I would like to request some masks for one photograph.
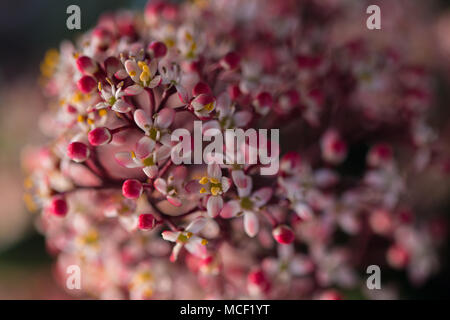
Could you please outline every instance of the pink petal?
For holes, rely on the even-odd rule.
[[[147,132],[150,126],[152,126],[152,120],[144,110],[140,109],[139,109],[134,112],[134,120],[137,126],[143,130],[145,132]]]
[[[223,207],[223,200],[221,196],[210,196],[207,202],[207,211],[209,216],[213,218],[217,216],[220,212]]]
[[[153,77],[157,71],[158,67],[158,60],[154,59],[150,61],[149,67],[150,75]]]
[[[143,90],[143,87],[137,84],[130,86],[126,88],[125,89],[124,91],[126,95],[132,96],[140,94]]]
[[[209,164],[207,170],[208,176],[211,177],[218,179],[220,179],[222,176],[222,174],[220,166],[216,163],[211,163],[213,164]]]
[[[117,71],[114,75],[118,80],[122,80],[128,77],[128,73],[123,69],[121,69]]]
[[[180,199],[176,197],[171,196],[167,196],[167,198],[168,202],[175,206],[176,207],[180,207],[182,203]]]
[[[148,166],[143,168],[143,172],[150,178],[155,178],[157,176],[158,172],[158,167],[155,165],[151,166]]]
[[[163,232],[162,233],[162,238],[167,241],[174,242],[176,241],[180,233],[181,232],[165,231]]]
[[[158,163],[170,157],[171,152],[171,148],[165,145],[161,145],[156,152],[156,160]]]
[[[130,152],[119,152],[115,154],[115,158],[118,163],[122,166],[129,168],[135,168],[140,167],[142,166],[138,164],[134,161]]]
[[[240,211],[241,213],[241,208],[240,204],[238,200],[233,200],[224,204],[224,205],[220,213],[220,215],[221,217],[226,219],[235,217]]]
[[[170,134],[163,134],[161,138],[160,136],[159,142],[164,145],[171,148],[172,147],[172,143]]]
[[[253,183],[252,184],[252,179],[250,176],[246,176],[246,180],[245,187],[241,188],[238,187],[238,194],[240,198],[246,197],[250,195],[252,189]]]
[[[202,230],[205,226],[207,221],[207,219],[203,217],[199,217],[195,219],[186,227],[186,231],[189,232],[196,234]]]
[[[234,123],[236,127],[244,127],[251,121],[252,117],[252,113],[251,113],[247,111],[239,111],[241,112],[236,112],[233,117]]]
[[[137,142],[136,147],[136,156],[140,159],[142,159],[147,158],[154,149],[156,142],[150,138],[146,136],[144,136]]]
[[[240,188],[245,188],[247,185],[248,180],[246,175],[245,175],[243,170],[233,170],[232,173],[232,177],[233,181],[239,189]]]
[[[154,186],[156,190],[157,190],[164,195],[168,194],[167,193],[167,184],[165,180],[161,178],[159,178],[154,181]]]
[[[189,101],[189,96],[188,92],[184,87],[177,85],[176,87],[180,101],[183,103],[188,103]]]
[[[171,262],[175,262],[177,260],[179,253],[181,250],[183,246],[181,243],[177,243],[174,247],[171,254],[170,259]]]
[[[299,202],[300,203],[295,204],[294,209],[298,216],[303,219],[307,220],[313,217],[313,213],[310,207],[307,205],[303,203]]]
[[[122,99],[120,99],[116,101],[112,107],[112,110],[121,113],[126,113],[132,110],[133,106]]]
[[[258,208],[264,205],[269,201],[272,196],[273,192],[273,189],[269,187],[265,187],[258,190],[253,193],[251,198],[254,203]]]
[[[257,217],[255,213],[249,211],[244,214],[244,229],[248,236],[253,237],[258,233],[259,229],[259,222]]]
[[[159,75],[156,76],[152,79],[148,85],[149,88],[154,88],[160,85],[162,81],[162,77]]]
[[[230,179],[226,177],[222,177],[221,181],[222,189],[223,193],[226,193],[229,189],[230,188],[232,183],[231,179]]]
[[[136,61],[132,60],[127,60],[124,65],[127,72],[129,74],[133,72],[136,74],[133,76],[130,75],[134,82],[138,82],[141,72]]]
[[[185,246],[186,250],[187,250],[192,254],[196,256],[201,258],[205,258],[207,255],[207,251],[206,246],[202,244],[203,239],[199,238],[200,237],[193,236],[188,242]]]
[[[155,125],[159,128],[165,129],[169,127],[172,123],[174,119],[175,115],[175,111],[171,108],[164,108],[163,110],[159,111],[155,121]]]

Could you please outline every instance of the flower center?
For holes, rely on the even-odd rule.
[[[253,204],[252,200],[248,197],[245,197],[241,199],[241,207],[246,210],[251,210],[253,208]]]

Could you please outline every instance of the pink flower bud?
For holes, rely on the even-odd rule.
[[[209,94],[201,94],[195,98],[191,103],[192,107],[197,111],[201,110],[205,108],[206,108],[208,112],[212,111],[214,109],[216,100],[215,97]]]
[[[89,143],[94,146],[97,146],[107,144],[111,141],[112,137],[112,135],[109,129],[104,127],[100,127],[94,129],[89,132],[88,137]]]
[[[255,106],[255,111],[264,116],[268,113],[273,106],[273,99],[271,94],[267,92],[259,92],[253,101],[253,105]]]
[[[288,244],[292,243],[295,239],[295,236],[292,230],[288,226],[284,225],[280,225],[273,229],[272,234],[275,240],[281,244]]]
[[[211,95],[212,93],[211,89],[210,89],[209,85],[204,82],[198,82],[194,87],[192,90],[192,93],[194,97],[195,97],[201,94],[207,94]]]
[[[142,183],[135,179],[128,179],[123,183],[122,188],[122,192],[125,197],[131,199],[135,199],[139,198],[143,191],[143,187]]]
[[[404,268],[408,263],[409,261],[409,255],[407,250],[401,246],[399,245],[393,245],[388,249],[387,254],[387,260],[388,262],[393,268],[400,269]]]
[[[347,145],[338,132],[332,129],[326,131],[321,140],[321,144],[322,154],[323,158],[328,162],[334,164],[338,164],[342,162],[345,158],[347,154]]]
[[[367,161],[370,166],[380,166],[388,164],[392,159],[392,148],[387,144],[381,143],[373,146],[370,150],[367,157]]]
[[[163,42],[155,41],[151,43],[150,43],[148,47],[148,51],[152,53],[153,53],[154,58],[160,58],[165,56],[167,52],[167,48],[165,44]]]
[[[258,269],[250,272],[247,279],[248,287],[249,291],[252,293],[256,294],[263,293],[267,293],[270,289],[270,283],[267,277],[264,272],[260,269]]]
[[[84,93],[88,93],[92,92],[96,87],[97,89],[97,82],[93,77],[86,75],[85,75],[77,82],[77,86],[80,91]]]
[[[283,174],[292,174],[299,170],[301,166],[301,157],[298,153],[294,151],[291,151],[287,153],[281,158],[280,167],[282,175]]]
[[[87,56],[81,56],[76,60],[76,64],[79,71],[85,75],[91,75],[95,74],[98,70],[98,68],[97,64],[94,60]]]
[[[393,226],[393,223],[391,215],[388,211],[381,209],[373,211],[370,215],[369,220],[369,224],[373,231],[378,234],[384,235],[388,233],[392,230]]]
[[[241,91],[238,85],[230,85],[227,90],[229,95],[232,100],[235,100],[241,96]]]
[[[220,61],[220,65],[224,68],[228,70],[232,70],[238,68],[238,67],[240,63],[240,56],[235,52],[230,52],[224,56]]]
[[[148,230],[153,229],[156,225],[157,221],[153,215],[151,214],[142,214],[139,216],[138,225],[139,229]]]
[[[55,196],[51,201],[49,207],[49,211],[56,216],[60,217],[64,217],[67,214],[68,210],[68,206],[66,201],[63,197],[59,196]]]
[[[111,33],[111,32],[104,28],[100,27],[97,27],[93,30],[92,35],[92,43],[98,48],[96,49],[102,50],[106,49],[111,42],[113,37]]]
[[[335,290],[332,289],[322,292],[318,298],[320,300],[342,300],[342,295],[338,292]]]
[[[76,162],[82,162],[88,159],[90,153],[89,149],[87,145],[81,142],[73,142],[68,145],[67,150],[67,155],[68,157]]]

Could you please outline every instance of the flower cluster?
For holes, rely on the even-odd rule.
[[[446,231],[438,216],[419,217],[408,191],[418,173],[438,168],[437,135],[426,123],[426,114],[434,99],[426,69],[410,63],[402,49],[375,45],[358,39],[337,45],[328,37],[339,16],[339,4],[332,2],[285,0],[198,0],[179,5],[161,1],[150,1],[142,14],[126,11],[102,16],[96,26],[73,43],[65,43],[45,59],[53,66],[46,74],[45,91],[55,102],[40,122],[52,139],[45,147],[27,149],[23,160],[28,171],[26,200],[31,208],[42,208],[38,228],[46,235],[48,250],[57,256],[58,277],[64,279],[66,266],[77,263],[81,267],[83,292],[99,298],[273,298],[308,298],[331,299],[345,298],[347,290],[364,290],[367,265],[374,264],[407,272],[412,283],[420,284],[439,268],[438,250]],[[280,128],[281,159],[279,172],[271,176],[259,175],[261,164],[174,165],[171,155],[175,149],[170,135],[177,127],[192,130],[194,120],[201,120],[208,129]]]

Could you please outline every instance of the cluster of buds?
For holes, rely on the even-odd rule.
[[[373,47],[360,39],[336,46],[327,37],[339,16],[339,4],[292,0],[207,0],[177,4],[150,0],[143,13],[125,11],[102,16],[96,26],[73,43],[63,43],[57,56],[52,50],[52,75],[46,75],[45,91],[60,106],[43,115],[41,123],[52,140],[47,146],[27,150],[24,157],[27,179],[27,202],[34,208],[42,208],[38,226],[46,238],[48,250],[57,257],[57,274],[64,284],[65,267],[76,263],[81,269],[83,293],[102,298],[139,299],[156,298],[304,298],[343,299],[348,289],[365,291],[365,273],[368,263],[406,271],[413,283],[420,284],[439,268],[438,249],[446,230],[436,217],[416,219],[415,204],[408,195],[410,182],[420,172],[436,169],[438,138],[424,120],[432,99],[428,76],[422,67],[410,64],[396,48]],[[193,121],[202,121],[205,127],[219,129],[280,128],[281,166],[275,175],[261,176],[261,164],[224,164],[184,165],[171,161],[176,148],[170,134],[177,128],[193,129]],[[384,279],[392,289],[396,282]]]

